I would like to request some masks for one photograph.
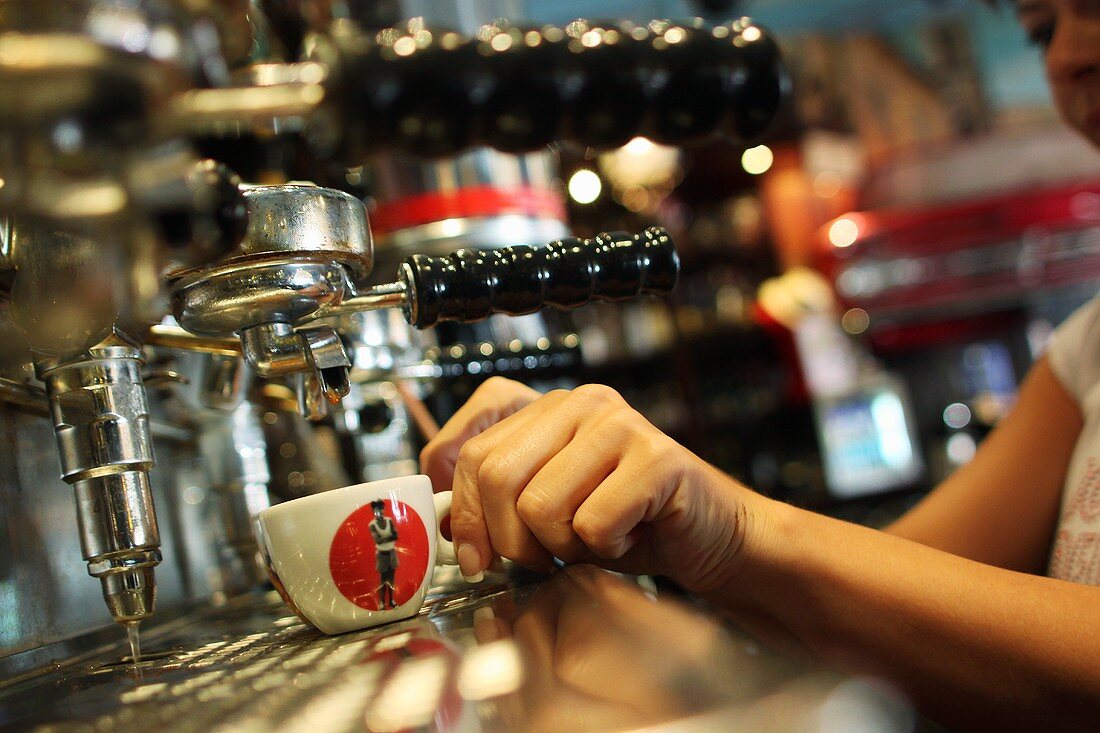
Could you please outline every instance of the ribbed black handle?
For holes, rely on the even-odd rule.
[[[354,160],[375,150],[397,148],[422,156],[452,155],[471,146],[488,146],[512,153],[534,150],[560,139],[600,148],[620,146],[638,134],[672,145],[720,133],[744,143],[759,136],[775,118],[788,84],[775,41],[759,27],[744,19],[720,26],[656,21],[646,24],[574,22],[564,27],[517,28],[500,23],[483,27],[474,39],[420,26],[387,29],[376,34],[339,34],[318,53],[337,72],[333,99],[343,118],[343,156]]]
[[[652,227],[637,235],[623,232],[602,233],[591,239],[569,238],[538,247],[516,246],[493,250],[461,249],[443,258],[414,254],[403,263],[400,275],[407,288],[406,319],[417,328],[426,328],[443,321],[474,322],[495,313],[519,315],[535,312],[549,305],[569,310],[593,301],[627,300],[643,293],[665,295],[675,287],[680,263],[670,236],[663,228]]]

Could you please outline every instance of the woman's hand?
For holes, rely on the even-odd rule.
[[[614,570],[665,575],[719,607],[739,625],[774,643],[805,648],[848,671],[885,677],[928,712],[951,727],[1078,730],[1095,728],[1100,706],[1100,588],[995,567],[895,536],[770,501],[744,488],[662,434],[607,387],[591,386],[539,396],[504,379],[485,384],[422,454],[423,462],[438,489],[453,485],[452,526],[464,575],[477,575],[496,553],[530,565],[546,565],[553,554],[567,561],[586,560]],[[1006,464],[987,474],[998,478],[1051,442],[1012,433],[989,437],[981,450],[1005,440],[1020,449],[1000,452]],[[1024,418],[1058,392],[1025,387],[1020,397]],[[1010,480],[1023,482],[1015,493],[1034,485],[1032,466],[1023,466]],[[1050,700],[1066,701],[1053,712]]]
[[[430,477],[435,491],[443,491],[451,488],[460,449],[466,441],[480,434],[539,398],[541,393],[521,383],[500,377],[492,377],[482,384],[426,445],[420,455],[421,471]]]
[[[451,525],[461,570],[466,577],[477,577],[497,554],[532,567],[550,568],[553,556],[568,562],[586,561],[624,572],[664,574],[694,591],[706,591],[727,583],[743,560],[757,497],[659,431],[610,388],[596,384],[541,395],[510,380],[494,377],[477,390],[421,454],[421,465],[437,488],[451,486],[454,492]]]

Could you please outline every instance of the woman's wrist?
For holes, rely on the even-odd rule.
[[[718,538],[711,570],[701,576],[694,576],[681,581],[687,590],[706,597],[725,595],[743,586],[745,576],[755,573],[753,569],[770,561],[775,552],[773,546],[773,526],[786,506],[759,494],[714,467],[700,460],[688,473],[688,480],[696,484],[700,491],[700,509],[709,516],[708,521],[716,523],[715,534]]]

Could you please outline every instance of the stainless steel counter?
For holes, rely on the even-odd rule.
[[[722,625],[714,615],[663,592],[644,579],[625,578],[586,566],[575,566],[548,578],[513,569],[468,587],[449,568],[439,571],[428,601],[418,617],[377,628],[328,638],[302,623],[272,594],[242,598],[143,630],[143,660],[135,665],[124,659],[125,636],[118,630],[118,643],[0,683],[0,729],[55,731],[361,731],[599,731],[652,729],[684,731],[912,731],[916,720],[905,702],[878,684],[845,678],[779,656]],[[73,644],[56,649],[72,656]]]

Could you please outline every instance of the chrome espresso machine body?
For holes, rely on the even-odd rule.
[[[697,24],[573,24],[566,28],[519,28],[500,21],[467,36],[415,22],[372,32],[322,3],[300,3],[301,17],[262,16],[247,2],[120,0],[9,0],[0,9],[0,527],[0,677],[25,676],[113,621],[133,627],[160,609],[170,616],[261,584],[250,525],[256,512],[282,497],[275,462],[327,450],[325,441],[273,438],[271,428],[292,412],[320,420],[356,385],[409,381],[425,385],[442,372],[410,330],[436,325],[669,292],[677,279],[677,254],[664,230],[602,234],[591,240],[560,238],[541,246],[505,246],[499,231],[489,250],[418,248],[409,228],[398,235],[400,256],[376,254],[363,200],[344,191],[305,183],[245,184],[225,164],[199,155],[201,140],[297,140],[301,155],[329,166],[385,165],[386,155],[455,156],[473,147],[525,154],[562,138],[597,147],[618,146],[637,134],[672,143],[723,132],[745,141],[762,132],[776,114],[785,83],[773,40],[746,19],[713,28]],[[403,430],[414,420],[397,394],[352,394],[353,419],[340,410],[342,431],[367,430],[364,410],[373,399],[389,406],[373,432],[401,421],[388,459],[384,448],[366,460],[382,474],[412,469]],[[255,61],[256,28],[282,35],[288,59]],[[342,479],[315,481],[298,470],[294,491],[318,490]]]

